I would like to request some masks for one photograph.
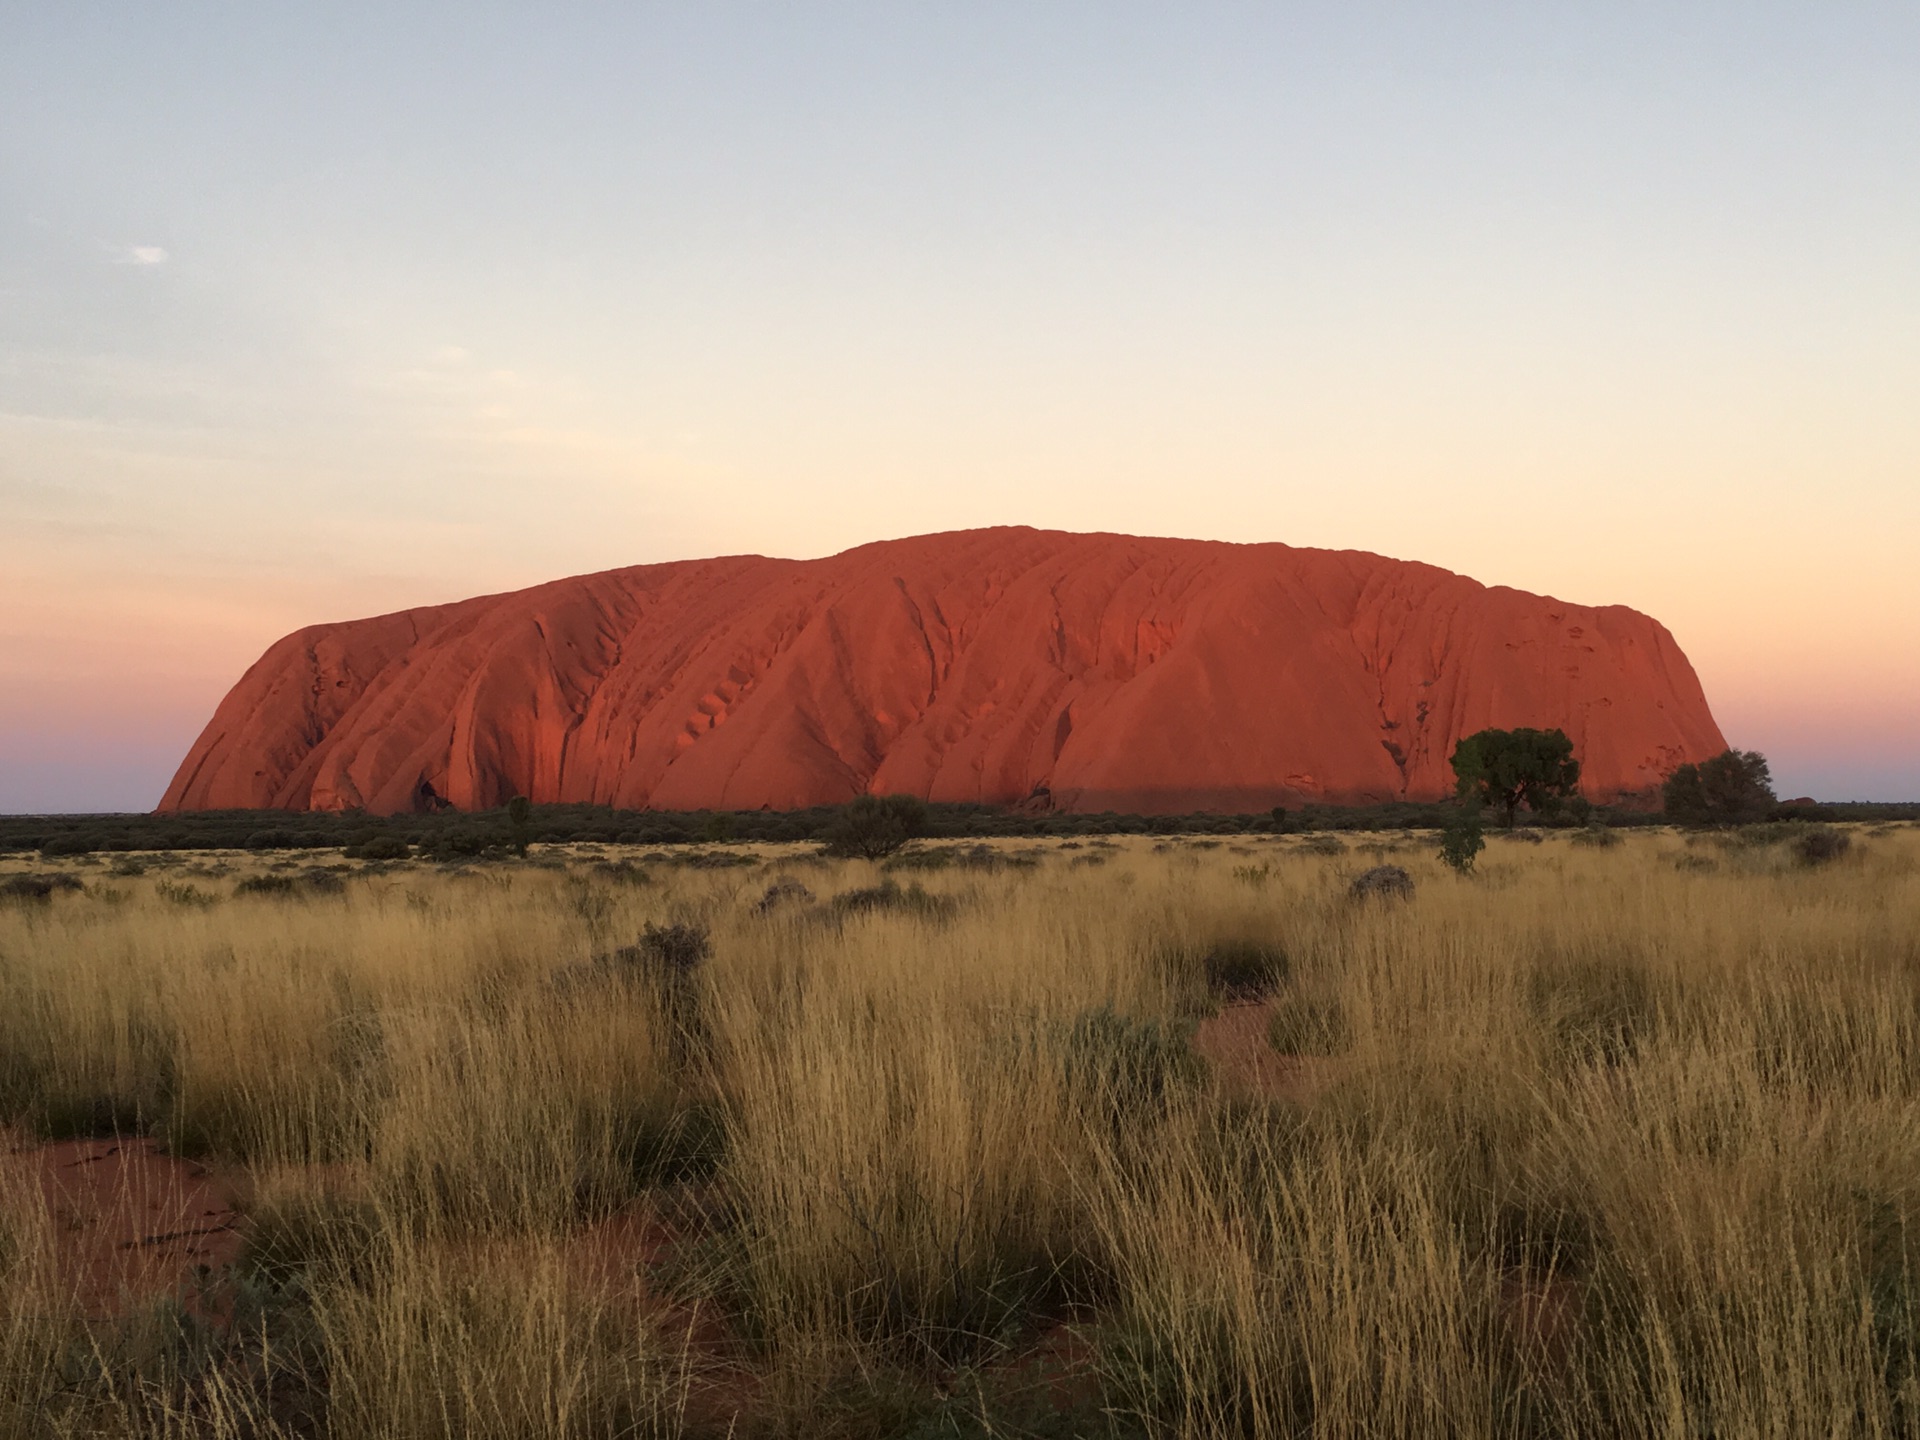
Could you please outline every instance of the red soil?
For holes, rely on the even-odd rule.
[[[646,566],[563,580],[520,592],[300,630],[272,646],[226,697],[166,792],[162,811],[238,807],[401,812],[440,802],[483,809],[511,798],[677,809],[791,807],[838,803],[864,791],[1090,811],[1159,813],[1440,797],[1452,788],[1448,759],[1458,738],[1488,726],[1562,727],[1573,739],[1590,797],[1647,793],[1676,765],[1725,749],[1692,668],[1662,625],[1626,607],[1582,607],[1364,553],[997,528],[878,543],[812,562],[743,556]]]
[[[1317,1099],[1338,1077],[1341,1066],[1336,1057],[1290,1055],[1276,1052],[1267,1038],[1274,1011],[1270,999],[1229,1004],[1197,1026],[1193,1041],[1195,1051],[1210,1062],[1223,1088],[1234,1094],[1288,1099],[1303,1104]]]
[[[87,1314],[114,1315],[142,1302],[178,1292],[193,1310],[202,1303],[200,1280],[213,1276],[237,1258],[242,1244],[231,1189],[204,1167],[162,1154],[151,1139],[62,1141],[14,1148],[14,1158],[31,1166],[50,1222],[48,1229],[58,1283]]]

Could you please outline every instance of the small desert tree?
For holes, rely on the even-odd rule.
[[[891,854],[923,831],[926,819],[926,806],[919,798],[909,795],[860,795],[844,806],[829,825],[823,835],[828,853],[844,857],[879,859]]]
[[[509,822],[512,847],[517,854],[523,857],[527,854],[531,837],[532,807],[528,797],[517,795],[510,799],[506,808]]]
[[[1760,752],[1728,750],[1708,761],[1680,766],[1664,781],[1662,793],[1665,817],[1672,823],[1690,826],[1728,826],[1765,821],[1775,804],[1768,761]]]
[[[1439,858],[1458,873],[1464,875],[1473,871],[1478,856],[1485,846],[1479,807],[1463,805],[1454,811],[1443,831]]]
[[[1460,741],[1450,761],[1457,778],[1457,795],[1463,803],[1497,806],[1502,812],[1504,823],[1510,829],[1520,804],[1537,813],[1549,812],[1576,794],[1580,770],[1570,739],[1562,731],[1521,728],[1509,731],[1485,729]]]

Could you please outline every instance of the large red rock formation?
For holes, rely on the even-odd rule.
[[[166,792],[162,810],[244,807],[405,811],[440,798],[462,808],[488,808],[512,797],[674,809],[792,807],[839,802],[863,792],[1124,812],[1251,811],[1306,801],[1361,802],[1444,796],[1454,742],[1486,726],[1562,727],[1573,739],[1591,797],[1647,792],[1674,766],[1726,748],[1691,666],[1664,627],[1629,608],[1577,606],[1370,554],[1005,528],[887,541],[809,562],[743,556],[627,568],[458,603],[303,629],[274,644],[226,697]]]

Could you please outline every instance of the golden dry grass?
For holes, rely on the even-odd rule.
[[[1609,849],[1496,840],[1472,879],[1440,869],[1424,836],[1320,855],[1299,838],[1000,847],[1038,864],[903,870],[865,909],[832,899],[882,882],[874,866],[748,846],[754,865],[703,869],[589,848],[451,872],[419,864],[343,872],[344,887],[237,896],[257,855],[66,864],[86,891],[0,906],[0,1114],[49,1134],[144,1130],[215,1167],[242,1195],[248,1248],[211,1321],[150,1301],[105,1319],[74,1304],[23,1149],[0,1175],[0,1435],[339,1435],[1897,1436],[1920,1433],[1920,829],[1882,826],[1833,863],[1804,865],[1783,845],[1696,842],[1650,830]],[[1285,969],[1268,1007],[1282,1047],[1315,1053],[1315,1084],[1250,1087],[1198,1059],[1186,1036],[1218,1003],[1206,957],[1230,945]],[[712,958],[691,970],[596,957],[668,922],[707,927]],[[1348,880],[1382,857],[1414,873],[1412,900],[1354,901]],[[756,907],[782,876],[818,897]]]

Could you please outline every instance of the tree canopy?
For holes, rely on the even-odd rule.
[[[1730,749],[1707,761],[1679,766],[1662,785],[1665,817],[1672,823],[1691,826],[1727,826],[1754,823],[1767,819],[1776,805],[1767,758],[1759,752]]]
[[[927,817],[926,803],[911,795],[874,796],[861,794],[844,806],[827,829],[824,836],[827,851],[838,856],[878,859],[891,854],[924,830]]]
[[[1499,808],[1509,829],[1520,804],[1537,813],[1549,812],[1576,795],[1580,769],[1570,739],[1561,731],[1520,728],[1512,730],[1485,729],[1460,741],[1451,759],[1461,801]]]

